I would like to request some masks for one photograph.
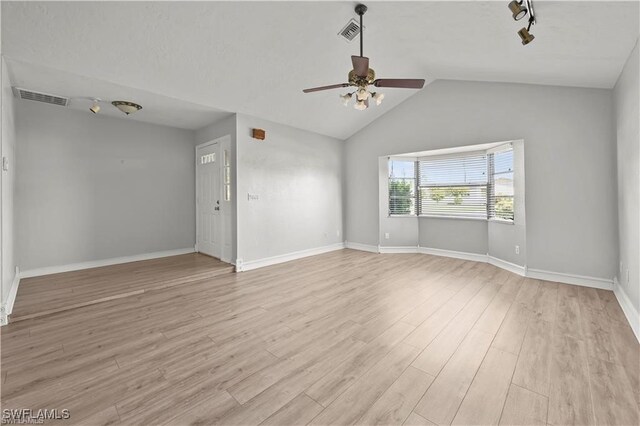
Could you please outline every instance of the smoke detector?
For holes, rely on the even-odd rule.
[[[16,97],[20,99],[30,100],[61,106],[67,106],[69,102],[69,98],[56,95],[33,91],[26,89],[15,87],[13,87],[13,92]]]

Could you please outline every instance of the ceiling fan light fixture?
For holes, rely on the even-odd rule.
[[[509,9],[511,10],[513,19],[517,21],[525,17],[528,11],[526,7],[522,5],[523,1],[523,0],[520,1],[514,0],[508,4]]]
[[[354,107],[356,110],[360,110],[361,111],[367,109],[367,105],[365,101],[366,100],[359,100],[355,103]]]
[[[345,107],[348,106],[349,103],[352,97],[352,94],[350,93],[346,93],[348,94],[340,95],[340,97],[341,101]]]
[[[363,101],[369,98],[370,94],[364,87],[361,87],[357,92],[357,100],[359,101]]]
[[[112,104],[113,105],[121,111],[127,115],[129,115],[133,113],[142,109],[142,108],[143,107],[138,104],[128,101],[113,101]]]
[[[93,99],[93,105],[89,109],[92,113],[96,114],[99,112],[101,108],[99,104],[99,100],[97,99]]]
[[[373,101],[374,99],[376,103],[376,105],[381,105],[382,101],[383,100],[385,95],[384,94],[379,92],[376,92],[372,94]]]

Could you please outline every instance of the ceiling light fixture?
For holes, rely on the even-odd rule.
[[[513,14],[513,18],[517,21],[521,19],[528,14],[529,14],[528,24],[526,28],[524,27],[517,32],[521,39],[523,45],[527,45],[536,38],[530,32],[531,26],[537,23],[533,7],[532,0],[523,0],[517,1],[515,0],[510,2],[508,6]]]
[[[143,107],[138,104],[132,102],[126,101],[113,101],[112,104],[113,105],[121,111],[127,115],[129,115],[133,113],[142,109],[142,108]]]
[[[100,99],[95,98],[91,100],[93,101],[93,106],[88,109],[93,113],[96,114],[100,111],[101,108],[99,104],[100,100]]]
[[[348,106],[350,100],[351,100],[353,93],[346,93],[348,94],[340,95],[340,98],[342,102],[345,107]]]
[[[382,93],[378,92],[375,92],[372,94],[372,98],[376,101],[376,105],[380,105],[382,103],[382,99],[383,101],[385,95]]]
[[[524,6],[523,5],[523,0],[518,1],[516,0],[512,0],[508,5],[509,9],[511,10],[513,19],[517,21],[521,19],[526,15],[528,11],[526,7]]]
[[[529,21],[529,24],[527,28],[522,28],[518,31],[518,35],[519,35],[522,41],[522,45],[526,45],[530,43],[530,42],[534,40],[535,36],[529,32],[532,22],[533,21]]]
[[[353,87],[355,91],[340,96],[340,100],[346,107],[355,93],[356,97],[356,102],[354,106],[357,110],[364,110],[368,108],[371,96],[376,101],[376,105],[380,105],[384,97],[382,93],[369,91],[369,86],[380,87],[400,88],[411,89],[422,89],[425,83],[425,79],[376,79],[374,70],[369,67],[369,58],[363,56],[363,16],[367,10],[367,6],[363,4],[358,4],[355,8],[355,12],[359,16],[360,56],[351,56],[353,68],[348,75],[348,83],[342,83],[325,86],[315,87],[303,90],[304,93],[309,93],[340,88]]]
[[[356,110],[360,110],[360,111],[364,110],[368,108],[368,102],[365,100],[359,100],[355,103],[354,107]]]

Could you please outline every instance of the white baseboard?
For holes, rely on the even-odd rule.
[[[480,262],[488,263],[488,257],[486,254],[482,254],[463,252],[448,250],[432,248],[424,247],[418,247],[419,253],[447,257]]]
[[[626,317],[626,318],[632,329],[638,342],[640,342],[640,313],[636,309],[630,299],[625,290],[619,283],[615,277],[614,279],[614,287],[613,291]]]
[[[529,268],[527,271],[527,276],[531,278],[550,281],[595,288],[607,290],[613,290],[613,280],[609,279],[600,278],[577,275],[547,271]]]
[[[236,259],[236,272],[243,272],[255,269],[273,265],[286,262],[293,260],[325,253],[333,251],[340,250],[345,248],[345,244],[342,242],[326,246],[303,250],[267,258],[244,262],[242,259]]]
[[[378,248],[378,252],[381,253],[419,253],[419,247],[404,246],[394,247],[387,246],[387,247],[383,246],[379,246]]]
[[[527,267],[515,264],[492,256],[488,256],[488,263],[495,266],[521,276],[527,276]]]
[[[19,277],[24,278],[34,277],[58,273],[81,270],[105,266],[153,259],[173,256],[185,254],[194,253],[194,247],[178,249],[149,253],[122,257],[99,260],[56,266],[46,267],[22,271]]]
[[[358,243],[350,242],[346,241],[345,244],[345,248],[363,251],[377,253],[379,252],[379,247],[377,246]]]
[[[14,278],[5,303],[0,306],[0,326],[7,325],[9,315],[11,315],[15,301],[18,289],[20,282],[20,272],[18,267],[16,267],[15,272]]]

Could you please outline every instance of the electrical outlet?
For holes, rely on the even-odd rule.
[[[338,236],[339,238],[340,234],[340,230],[336,230],[336,236]]]
[[[389,240],[388,239],[390,238],[390,234],[389,233],[385,233],[385,239]]]
[[[515,254],[519,255],[520,253],[520,249],[519,245],[516,245],[515,248]]]

